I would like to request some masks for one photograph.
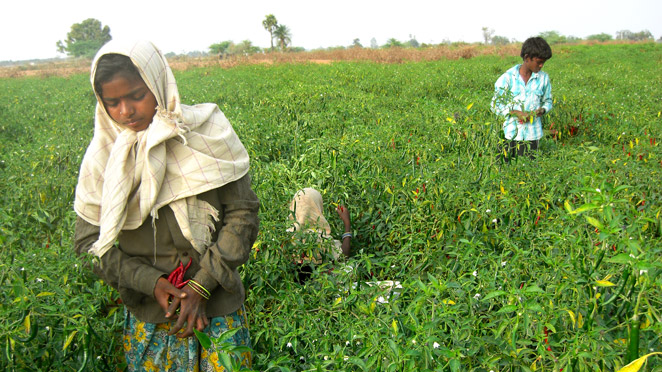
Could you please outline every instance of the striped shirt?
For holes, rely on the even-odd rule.
[[[517,117],[509,114],[511,110],[518,110],[531,113],[542,106],[547,114],[552,108],[552,102],[551,83],[547,74],[542,71],[533,73],[526,84],[519,73],[520,65],[518,64],[501,75],[495,84],[495,92],[491,106],[493,112],[506,118],[503,127],[505,137],[510,140],[523,141],[539,140],[543,135],[541,118],[536,116],[532,122],[519,123]]]

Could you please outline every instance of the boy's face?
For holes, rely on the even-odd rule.
[[[523,63],[529,70],[535,73],[539,72],[543,67],[543,66],[546,61],[545,59],[534,57],[533,58],[526,56]]]
[[[128,79],[121,75],[116,75],[113,79],[101,85],[102,89],[99,93],[102,99],[103,104],[111,118],[116,121],[119,125],[137,132],[147,129],[151,123],[156,112],[157,102],[154,95],[145,84],[142,79]]]

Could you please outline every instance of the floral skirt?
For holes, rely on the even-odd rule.
[[[124,349],[129,371],[169,371],[173,372],[198,371],[226,371],[220,362],[222,350],[217,350],[214,345],[209,349],[203,349],[195,336],[182,339],[167,335],[171,326],[175,325],[175,321],[160,324],[141,322],[125,310],[124,341]],[[225,341],[237,346],[251,347],[247,321],[244,306],[229,315],[211,318],[210,325],[203,331],[213,340],[219,338],[223,332],[241,327],[230,339]],[[231,358],[243,367],[251,368],[251,352],[243,352],[239,355],[230,354]]]

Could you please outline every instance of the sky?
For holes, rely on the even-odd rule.
[[[110,27],[112,39],[135,39],[150,40],[165,53],[173,52],[178,54],[193,51],[207,51],[210,45],[227,40],[237,43],[247,40],[262,48],[270,46],[269,34],[261,24],[267,14],[273,14],[279,23],[287,26],[291,32],[292,45],[310,50],[338,46],[349,46],[357,38],[368,48],[373,37],[380,46],[392,37],[403,42],[413,37],[421,43],[437,44],[446,41],[479,42],[483,40],[482,27],[494,29],[494,34],[521,41],[545,31],[558,31],[561,35],[582,37],[605,32],[615,37],[617,31],[628,30],[635,32],[648,29],[657,40],[662,36],[662,0],[556,0],[552,1],[474,0],[455,1],[443,0],[325,0],[233,0],[104,0],[23,0],[12,2],[11,12],[5,12],[0,27],[0,61],[65,57],[56,51],[57,40],[65,40],[72,25],[92,17]]]

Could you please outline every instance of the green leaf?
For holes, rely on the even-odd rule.
[[[586,221],[593,226],[599,229],[603,229],[603,226],[601,222],[595,218],[594,217],[586,216],[585,217]]]
[[[196,336],[201,345],[204,349],[209,349],[211,346],[211,341],[209,337],[206,333],[201,332],[196,329],[193,329]]]
[[[496,313],[506,313],[513,312],[517,310],[517,306],[515,305],[508,305],[503,307]]]
[[[607,259],[606,262],[613,263],[622,264],[629,263],[633,260],[632,259],[628,254],[622,253]]]
[[[531,285],[526,288],[524,292],[527,293],[545,293],[541,288],[536,285]]]
[[[591,203],[587,204],[585,204],[576,209],[569,212],[571,214],[577,214],[591,210],[599,208],[599,206],[595,204]]]
[[[76,329],[75,331],[71,332],[65,341],[64,345],[62,350],[65,351],[72,342],[74,339],[77,333]]]
[[[507,292],[502,290],[499,290],[488,293],[483,299],[483,301],[489,300],[489,299],[507,294]]]

